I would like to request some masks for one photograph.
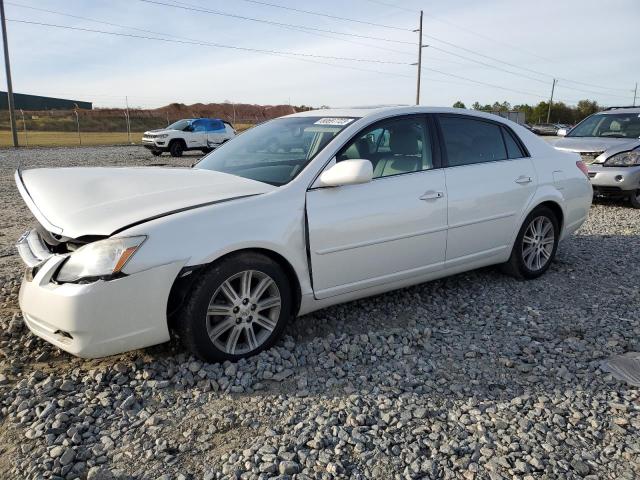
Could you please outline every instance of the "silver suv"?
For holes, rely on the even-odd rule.
[[[613,107],[607,110],[589,116],[569,131],[558,131],[559,136],[565,134],[565,138],[559,140],[553,145],[558,149],[579,153],[588,167],[589,176],[596,195],[627,197],[634,208],[640,208],[640,107]]]

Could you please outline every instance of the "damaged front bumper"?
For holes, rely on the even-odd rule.
[[[26,325],[35,334],[69,353],[86,358],[97,358],[153,345],[170,340],[167,320],[167,302],[171,288],[184,262],[171,263],[109,280],[100,280],[87,283],[57,283],[53,278],[68,255],[51,254],[38,263],[28,268],[19,293],[19,302]],[[22,248],[20,252],[24,260],[38,260],[38,254],[27,248]],[[27,235],[24,239],[28,246],[33,245],[40,247],[33,239],[29,243]],[[42,250],[38,250],[41,256],[45,254]]]

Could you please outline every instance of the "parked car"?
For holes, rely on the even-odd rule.
[[[143,146],[150,150],[154,156],[158,156],[167,151],[174,157],[181,157],[184,151],[195,150],[200,150],[204,153],[208,153],[230,139],[236,136],[237,132],[229,122],[220,119],[204,118],[184,119],[176,122],[163,129],[144,132],[142,140]]]
[[[560,123],[555,125],[559,128],[558,129],[556,133],[557,136],[564,136],[570,131],[573,126],[568,124],[562,124]]]
[[[640,208],[640,107],[618,107],[591,115],[570,130],[563,139],[556,141],[554,145],[557,149],[579,153],[588,168],[588,173],[596,195],[620,197],[628,198],[633,208]]]
[[[536,124],[531,127],[531,130],[535,133],[539,135],[556,135],[558,131],[559,127],[555,124],[549,123],[543,123],[541,124]]]
[[[332,305],[497,263],[517,278],[537,279],[550,267],[560,240],[574,232],[587,218],[593,193],[579,155],[560,152],[519,125],[491,114],[450,108],[398,107],[392,108],[308,111],[262,123],[209,154],[193,168],[86,168],[32,169],[15,172],[18,189],[40,225],[20,238],[17,249],[29,268],[18,296],[26,324],[36,334],[67,351],[83,357],[99,357],[164,342],[174,330],[190,351],[207,361],[236,360],[257,353],[275,343],[290,318]],[[304,148],[268,150],[266,138],[305,138]]]

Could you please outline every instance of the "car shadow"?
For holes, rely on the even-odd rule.
[[[640,251],[640,236],[578,235],[561,244],[556,261],[545,275],[536,280],[522,281],[504,275],[496,267],[489,267],[327,308],[298,318],[288,327],[285,337],[272,349],[240,362],[237,370],[247,375],[220,382],[216,390],[241,394],[311,391],[323,384],[322,393],[373,389],[385,386],[438,395],[442,390],[464,395],[498,399],[516,396],[526,391],[573,387],[585,389],[608,382],[597,365],[608,356],[640,349],[640,339],[633,333],[640,323],[636,313],[640,308],[640,299],[636,280],[640,272],[638,262],[629,264],[624,256],[610,255],[623,245],[630,251]],[[185,364],[192,360],[176,340],[164,344],[104,359],[81,360],[53,348],[52,355],[37,362],[40,367],[64,365],[82,369],[109,368],[117,363],[133,363],[153,369],[164,362]],[[273,367],[272,375],[286,369],[292,372],[280,382],[273,381],[265,366]],[[176,389],[198,388],[198,377]],[[427,387],[412,379],[424,378],[427,373],[431,383]],[[308,376],[306,385],[298,389],[296,381]],[[216,379],[223,366],[214,364],[216,375],[208,376]],[[397,373],[391,376],[377,375],[384,371]],[[444,382],[450,385],[445,390],[440,385]],[[31,342],[45,343],[34,337]]]

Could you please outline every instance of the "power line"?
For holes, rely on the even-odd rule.
[[[536,57],[546,61],[552,61],[552,60],[517,46],[496,39],[486,35],[470,29],[466,27],[460,26],[450,21],[441,19],[437,17],[432,14],[424,14],[433,20],[453,27],[468,34],[471,34],[484,39],[509,48],[516,51],[519,51],[528,55]]]
[[[134,38],[182,44],[208,46],[218,48],[227,48],[237,50],[267,54],[335,67],[406,78],[412,78],[412,76],[391,72],[367,69],[351,66],[312,60],[317,59],[341,60],[408,65],[408,63],[396,62],[389,62],[374,60],[327,56],[251,48],[219,44],[188,39],[180,40],[175,40],[164,38],[130,34],[77,27],[13,19],[8,19],[8,21],[27,24],[72,30]],[[506,91],[542,98],[546,98],[544,95],[510,88],[481,81],[431,68],[424,67],[422,69],[475,84]],[[168,35],[155,32],[98,20],[52,11],[47,12],[55,13],[107,24],[124,28],[128,28],[158,35]],[[12,2],[6,2],[16,5],[21,6]]]
[[[464,32],[507,47],[514,50],[518,50],[528,55],[536,57],[552,63],[552,60],[517,46],[496,39],[468,28],[458,25],[453,22],[436,17],[433,14],[425,13],[425,15],[436,21],[446,24]],[[498,59],[481,54],[477,52],[434,37],[429,37],[447,44],[501,63],[502,63],[534,73],[552,78],[555,77],[551,74],[521,67]],[[562,80],[569,83],[607,90],[614,90],[624,92],[631,92],[631,89],[603,86],[556,76],[555,78]],[[415,10],[378,0],[364,0],[373,3],[383,5],[405,11],[414,13]],[[602,93],[583,90],[582,91],[588,93],[593,93],[602,95]]]
[[[356,34],[318,28],[274,21],[262,19],[208,9],[185,3],[178,4],[161,2],[156,0],[138,0],[145,3],[152,4],[161,6],[172,7],[185,10],[214,15],[267,24],[282,27],[303,30],[310,30],[339,35],[382,41],[393,43],[413,45],[415,42],[404,41],[380,37]]]
[[[538,78],[532,77],[527,75],[502,68],[494,65],[461,55],[455,53],[444,49],[442,49],[436,46],[430,45],[429,48],[438,51],[475,63],[491,68],[514,75],[522,77],[530,80],[546,84],[549,83]]]
[[[468,34],[472,34],[484,39],[491,41],[515,50],[518,50],[529,55],[537,57],[544,60],[551,61],[551,60],[534,53],[513,45],[496,39],[472,30],[467,27],[460,26],[450,21],[441,19],[430,13],[425,13],[425,15],[435,21],[449,25]],[[382,5],[408,12],[415,13],[416,9],[412,9],[391,3],[378,0],[364,0],[373,3]]]
[[[43,8],[36,7],[9,1],[4,3],[23,8],[41,12],[54,14],[111,26],[122,28],[174,38],[188,40],[199,41],[188,37],[174,35],[161,32],[134,27],[96,19]],[[329,38],[348,43],[369,47],[401,54],[413,56],[413,54],[408,52],[386,47],[361,42],[315,32],[292,28],[292,30],[299,31],[306,34]]]
[[[466,77],[446,72],[428,67],[424,67],[421,69],[458,79],[464,80],[469,82],[502,90],[542,98],[546,98],[545,96],[540,94],[524,91],[513,89],[506,87],[476,80]]]
[[[430,48],[465,60],[485,66],[494,69],[524,78],[541,83],[548,84],[548,81],[533,77],[517,72],[509,70],[461,55],[440,48],[436,46],[431,45]],[[586,90],[576,87],[568,87],[571,91],[576,91],[604,96],[623,98],[629,97],[623,95]]]
[[[412,9],[404,7],[394,4],[378,0],[366,0],[366,1],[380,5],[391,7],[400,10],[408,12],[415,13],[419,10],[415,9]]]
[[[404,31],[413,31],[410,29],[382,24],[346,17],[301,9],[267,2],[258,0],[241,0],[248,3],[249,3],[272,7],[285,10],[317,16],[362,24],[397,30]],[[175,2],[179,4],[183,2]]]
[[[608,90],[629,91],[625,89],[609,87],[604,87],[583,82],[580,82],[557,76],[555,77],[553,75],[543,72],[514,64],[497,58],[483,54],[474,50],[446,41],[432,35],[425,34],[424,36],[453,47],[493,61],[532,73],[550,78],[556,78],[565,82],[572,83]],[[588,93],[594,93],[593,91]]]
[[[343,57],[280,51],[236,46],[191,40],[182,40],[167,38],[138,35],[119,32],[111,32],[102,30],[92,29],[40,22],[12,19],[6,19],[9,21],[19,23],[58,28],[95,33],[143,39],[185,44],[197,45],[259,53],[277,55],[327,59],[359,62],[368,63],[402,65],[410,65],[410,63],[372,59],[367,59],[348,57]]]

